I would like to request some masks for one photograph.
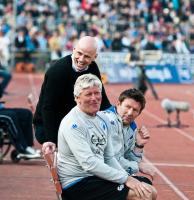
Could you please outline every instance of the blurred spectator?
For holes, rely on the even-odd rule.
[[[17,25],[18,27],[22,27],[26,26],[28,21],[27,17],[27,13],[24,11],[22,11],[18,16],[16,20]]]
[[[130,38],[129,38],[127,33],[125,32],[124,31],[123,36],[121,39],[122,49],[122,51],[124,51],[128,52],[130,49],[130,45],[131,43]]]
[[[59,58],[63,55],[62,54],[60,46],[60,40],[59,31],[57,30],[55,30],[52,35],[49,39],[48,41],[49,47],[51,51],[51,59],[54,60]]]
[[[102,34],[97,34],[96,37],[97,44],[98,48],[97,46],[98,51],[105,51],[106,48],[102,38],[101,35]]]
[[[46,51],[48,47],[48,44],[44,31],[38,31],[37,34],[37,39],[39,50],[44,51]]]
[[[113,51],[121,51],[122,50],[122,46],[121,35],[119,32],[116,32],[113,37],[112,44],[111,46]]]
[[[105,33],[105,35],[104,33],[102,37],[106,50],[110,50],[112,45],[112,41],[111,37],[109,33]]]
[[[186,44],[185,40],[185,36],[183,36],[179,34],[177,37],[175,34],[174,39],[174,43],[173,41],[174,48],[176,53],[182,53],[186,54],[190,53],[190,52]]]
[[[16,52],[20,54],[19,55],[18,61],[16,65],[16,71],[19,72],[25,71],[30,72],[32,72],[34,69],[34,65],[32,62],[32,60],[31,53],[38,49],[39,45],[39,44],[36,37],[36,31],[35,29],[31,29],[30,33],[28,35],[28,31],[27,28],[24,27],[19,29],[15,39],[15,42]]]
[[[74,32],[67,42],[65,46],[66,50],[71,51],[73,50],[73,48],[75,45],[77,41],[78,35],[77,37],[77,32]]]
[[[1,65],[1,62],[0,65],[0,98],[5,94],[6,94],[5,88],[6,89],[12,77],[11,73]]]
[[[155,41],[155,36],[152,34],[148,34],[145,39],[142,43],[142,48],[145,50],[158,50],[158,46],[157,48]]]
[[[9,66],[10,54],[9,48],[10,44],[10,40],[9,37],[8,37],[4,34],[3,30],[0,29],[0,45],[1,43],[0,48],[0,61],[2,66],[6,68]]]
[[[20,28],[17,33],[15,40],[15,46],[17,51],[22,54],[22,56],[21,60],[26,61],[30,59],[30,54],[28,50],[27,51],[28,46],[27,42],[28,44],[27,38],[26,29],[22,28]]]
[[[192,28],[189,30],[189,37],[190,51],[192,53],[194,53],[194,27],[190,27]]]
[[[33,27],[30,31],[28,36],[26,37],[28,37],[27,44],[27,49],[31,50],[29,51],[34,51],[38,49],[39,47],[39,43],[37,39],[38,31],[37,27]]]

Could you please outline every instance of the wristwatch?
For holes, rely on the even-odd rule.
[[[144,148],[144,145],[140,145],[136,143],[135,142],[135,147],[140,148],[140,149]]]

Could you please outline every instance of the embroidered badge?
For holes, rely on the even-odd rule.
[[[106,140],[104,136],[102,134],[101,137],[99,136],[92,135],[91,139],[91,143],[97,146],[98,147],[100,145],[105,145],[106,144]]]
[[[124,185],[122,184],[118,186],[117,189],[118,191],[122,191],[124,189]]]
[[[110,123],[113,125],[115,125],[115,123],[112,119]]]
[[[74,129],[78,127],[77,124],[73,124],[72,127]]]
[[[127,170],[128,174],[131,175],[132,175],[132,168],[130,166]]]

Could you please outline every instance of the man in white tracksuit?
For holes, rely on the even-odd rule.
[[[103,200],[115,200],[138,199],[150,200],[151,199],[156,199],[154,194],[156,193],[154,187],[143,182],[138,181],[137,179],[130,176],[128,174],[121,166],[114,156],[114,154],[110,137],[111,130],[111,126],[107,117],[102,112],[98,112],[100,108],[102,84],[96,76],[90,74],[86,74],[79,77],[76,81],[74,88],[74,94],[77,105],[64,117],[60,125],[59,130],[57,164],[59,177],[62,185],[63,191],[62,197],[73,200],[96,200],[94,199]]]
[[[148,131],[146,127],[144,126],[139,129],[137,127],[135,120],[141,113],[145,106],[146,101],[142,93],[137,89],[133,88],[124,91],[119,95],[118,101],[116,105],[111,107],[104,112],[109,119],[113,130],[111,133],[112,138],[112,142],[114,147],[115,156],[124,169],[128,172],[128,174],[132,175],[140,171],[141,172],[148,175],[152,177],[155,171],[146,163],[142,162],[143,150],[144,146],[149,140],[150,136]]]

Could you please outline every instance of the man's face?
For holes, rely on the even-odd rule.
[[[84,112],[89,115],[94,116],[96,115],[96,112],[98,112],[100,108],[102,96],[101,98],[101,92],[99,88],[95,86],[93,87],[84,89],[78,97],[76,97],[76,101],[79,108]]]
[[[74,62],[76,66],[77,70],[81,71],[82,70],[86,68],[90,63],[91,65],[91,62],[95,60],[96,56],[96,50],[92,49],[88,49],[83,46],[84,47],[77,45],[77,47],[73,49],[73,56]]]
[[[117,111],[120,116],[122,119],[124,125],[128,125],[129,124],[136,119],[136,117],[140,114],[141,106],[139,102],[137,102],[134,100],[130,98],[126,98],[121,104],[120,101],[117,105]]]

